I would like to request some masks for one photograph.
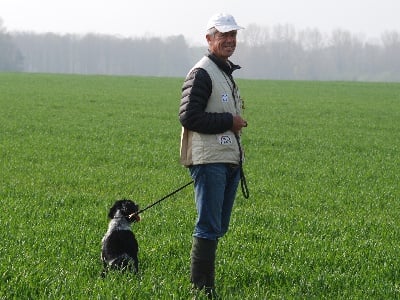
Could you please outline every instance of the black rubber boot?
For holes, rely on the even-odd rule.
[[[194,237],[193,240],[191,255],[191,283],[193,284],[193,288],[197,290],[204,290],[209,299],[216,299],[215,286],[215,263],[217,244],[217,240],[210,240]]]

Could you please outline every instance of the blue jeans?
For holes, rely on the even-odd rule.
[[[195,197],[197,212],[197,218],[194,230],[193,236],[210,240],[216,240],[224,235],[228,230],[232,210],[240,177],[240,167],[222,163],[214,163],[212,164],[196,165],[189,168],[190,174],[194,181]]]

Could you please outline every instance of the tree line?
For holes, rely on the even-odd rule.
[[[372,42],[359,35],[355,35],[348,31],[339,29],[325,35],[315,28],[298,31],[291,25],[277,25],[273,27],[262,27],[254,24],[249,26],[238,35],[238,44],[236,52],[232,60],[243,67],[235,76],[243,78],[291,80],[340,80],[363,81],[400,81],[400,33],[396,31],[384,31],[378,40]],[[207,50],[205,46],[190,46],[183,35],[172,36],[164,38],[150,37],[130,38],[98,34],[89,34],[85,35],[23,32],[7,32],[0,21],[0,71],[96,74],[155,76],[184,77],[191,67]]]
[[[252,72],[251,77],[263,78],[309,80],[343,80],[366,81],[400,81],[400,33],[396,31],[386,31],[382,33],[379,40],[373,41],[367,41],[364,36],[355,35],[348,31],[339,29],[335,30],[330,34],[323,34],[316,29],[309,29],[297,32],[292,25],[278,25],[270,29],[254,25],[247,28],[244,37],[244,58],[248,67],[246,71]]]

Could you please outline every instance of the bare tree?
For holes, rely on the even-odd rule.
[[[322,34],[317,28],[312,28],[314,29],[306,29],[299,32],[298,36],[298,40],[303,49],[307,51],[312,51],[319,50],[323,49],[326,45],[326,40]]]
[[[250,24],[239,36],[241,42],[251,47],[256,46],[264,45],[268,43],[270,39],[270,35],[268,27],[262,27],[256,24]]]
[[[279,24],[275,26],[274,25],[272,32],[272,39],[276,40],[277,41],[290,41],[294,42],[295,40],[296,35],[296,31],[293,25],[287,24]]]
[[[384,49],[383,63],[385,67],[386,72],[393,74],[395,78],[400,79],[400,33],[396,31],[385,31],[381,37],[383,43]]]
[[[398,48],[400,45],[400,33],[396,31],[384,31],[381,37],[383,44],[385,47],[386,48]]]
[[[6,29],[3,24],[3,21],[0,17],[0,71],[19,71],[23,69],[23,58],[19,50],[13,42],[11,35],[7,33]]]

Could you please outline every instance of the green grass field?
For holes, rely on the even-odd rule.
[[[142,221],[132,226],[140,245],[140,275],[112,273],[104,280],[99,277],[101,269],[100,256],[101,239],[107,228],[107,211],[115,199],[132,198],[144,207],[190,181],[188,173],[178,162],[180,127],[177,116],[182,79],[30,74],[0,74],[0,237],[0,299],[191,299],[189,276],[191,237],[195,215],[192,187],[186,189],[144,213]],[[250,199],[245,200],[239,190],[229,232],[219,243],[216,281],[219,294],[224,299],[400,299],[400,83],[308,82],[238,80],[245,103],[245,116],[249,124],[243,137],[246,150],[245,170],[250,191]]]

